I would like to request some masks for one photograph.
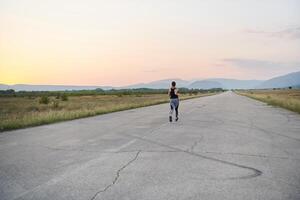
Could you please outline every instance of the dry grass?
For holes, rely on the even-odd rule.
[[[0,131],[15,129],[26,127],[52,123],[60,121],[68,120],[91,116],[129,109],[152,105],[168,102],[169,101],[167,95],[161,94],[149,94],[145,95],[104,95],[82,96],[77,96],[69,97],[67,101],[56,100],[55,97],[50,97],[50,103],[46,105],[38,103],[40,98],[16,97],[0,97]],[[181,100],[203,96],[212,95],[212,93],[206,93],[208,94],[188,95],[181,95]]]
[[[270,105],[277,106],[288,109],[289,110],[300,113],[300,90],[290,90],[284,89],[286,90],[257,90],[243,91],[239,91],[236,93],[246,96],[268,103]]]

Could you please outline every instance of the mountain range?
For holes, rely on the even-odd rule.
[[[113,87],[107,86],[85,86],[59,85],[40,85],[22,84],[9,85],[5,84],[0,84],[0,90],[3,90],[12,89],[16,91],[54,91],[79,90],[94,90],[98,88],[100,88],[106,90],[113,89]]]
[[[265,81],[259,85],[258,86],[257,88],[261,89],[268,88],[284,88],[291,87],[300,88],[300,71],[298,72],[296,72],[288,74],[283,76],[279,76]]]
[[[164,89],[169,87],[171,81],[176,81],[178,87],[182,87],[198,89],[209,89],[213,88],[234,89],[257,89],[280,88],[288,88],[286,87],[300,88],[300,71],[280,76],[267,80],[246,80],[228,79],[218,78],[193,80],[171,79],[167,79],[155,81],[147,83],[143,83],[125,86],[123,87],[99,86],[78,86],[56,85],[36,85],[20,84],[12,85],[0,84],[0,90],[14,89],[16,91],[54,91],[77,90],[91,90],[99,88],[106,90],[111,89],[124,89],[143,88]]]

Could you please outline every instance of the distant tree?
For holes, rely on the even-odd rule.
[[[15,91],[13,89],[9,89],[7,90],[0,90],[0,93],[3,94],[15,94]]]
[[[10,89],[5,91],[9,94],[14,94],[16,92],[12,89]]]
[[[96,88],[95,91],[98,92],[104,92],[104,90],[100,88]]]
[[[56,99],[59,99],[61,95],[59,92],[56,96]]]
[[[64,101],[68,101],[68,97],[66,93],[63,93],[61,96],[61,100]]]
[[[43,96],[39,99],[39,103],[42,104],[48,104],[49,102],[49,97],[45,95]]]

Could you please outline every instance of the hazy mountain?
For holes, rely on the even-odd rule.
[[[9,85],[1,84],[0,85],[0,90],[6,90],[11,89]]]
[[[260,80],[244,80],[228,79],[217,78],[213,79],[209,79],[207,80],[219,82],[222,86],[223,89],[251,89],[255,88],[264,81]]]
[[[256,80],[242,80],[228,79],[214,78],[216,79],[212,79],[196,80],[190,81],[179,79],[167,79],[155,81],[147,83],[143,83],[126,86],[120,88],[145,88],[162,89],[169,88],[172,81],[176,81],[178,87],[194,88],[203,89],[217,88],[232,89],[249,89],[257,87],[259,84],[263,82],[264,81]]]
[[[292,86],[293,87],[299,87],[300,85],[300,71],[298,72],[290,73],[286,75],[276,77],[263,82],[257,88],[261,89],[268,88],[284,88]]]
[[[10,85],[0,84],[0,90],[3,90],[12,89],[16,91],[57,91],[76,90],[93,90],[98,88],[105,89],[112,89],[112,87],[108,86],[77,86],[59,85],[38,85],[20,84]]]
[[[126,86],[122,87],[100,86],[77,86],[55,85],[34,85],[22,84],[10,85],[0,84],[0,90],[14,89],[16,91],[54,91],[77,90],[93,90],[99,88],[106,90],[109,89],[122,89],[126,88],[130,89],[135,88],[143,88],[164,89],[169,88],[172,81],[176,81],[177,87],[181,87],[203,89],[217,88],[230,89],[244,89],[267,88],[283,88],[291,86],[300,88],[300,72],[296,72],[285,75],[273,78],[269,80],[264,81],[258,80],[244,80],[228,79],[218,78],[199,80],[195,80],[191,81],[179,79],[167,79],[155,81],[147,83],[143,83]]]
[[[172,81],[176,81],[178,87],[186,87],[189,83],[190,82],[185,80],[179,79],[163,79],[165,80],[160,80],[147,83],[143,83],[131,85],[123,87],[120,88],[145,88],[160,89],[164,89],[169,88]]]
[[[188,88],[199,89],[205,89],[218,88],[222,88],[223,86],[222,84],[216,81],[204,80],[200,80],[202,81],[196,81],[188,85]]]

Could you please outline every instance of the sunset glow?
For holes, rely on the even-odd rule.
[[[218,77],[244,79],[265,79],[291,72],[300,70],[300,2],[295,0],[271,0],[259,1],[245,0],[237,1],[219,0],[205,1],[155,0],[151,1],[141,0],[80,1],[68,0],[1,0],[0,5],[0,83],[9,84],[25,83],[30,84],[102,85],[118,86],[169,78],[177,78],[186,79]]]

